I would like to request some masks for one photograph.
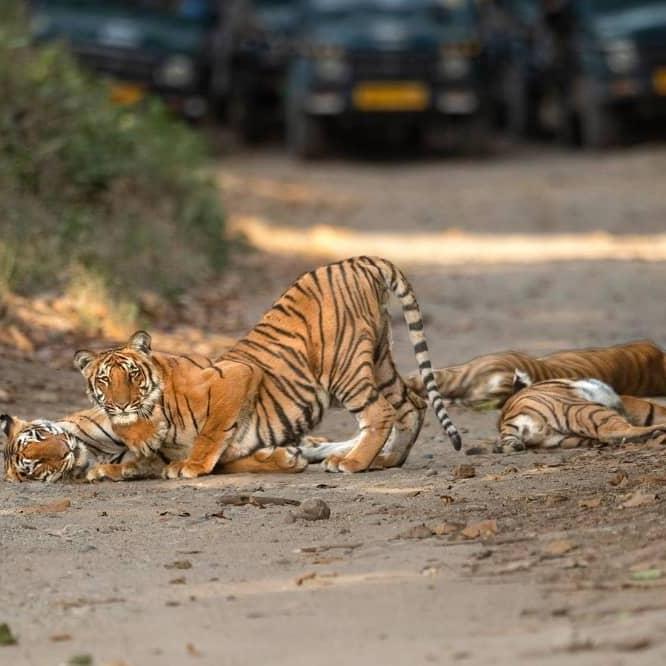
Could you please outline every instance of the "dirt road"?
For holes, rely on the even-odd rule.
[[[329,475],[313,468],[295,477],[215,476],[194,481],[80,485],[0,484],[0,623],[7,622],[19,643],[0,647],[0,664],[11,666],[60,664],[77,655],[91,655],[95,664],[138,666],[194,664],[508,664],[663,665],[666,652],[666,450],[647,447],[473,456],[454,452],[431,418],[404,469],[350,476]],[[348,233],[367,234],[357,253],[369,252],[387,232],[400,241],[407,260],[411,235],[436,238],[447,229],[459,229],[486,251],[493,243],[477,234],[492,234],[498,243],[519,232],[534,241],[524,256],[498,256],[494,262],[452,261],[443,242],[434,256],[415,253],[404,264],[422,304],[434,363],[443,365],[507,347],[536,352],[649,337],[666,347],[663,310],[666,263],[647,256],[641,260],[541,262],[538,252],[563,233],[573,239],[572,246],[594,243],[596,230],[644,235],[656,246],[665,230],[666,200],[663,189],[666,149],[648,147],[599,157],[531,152],[482,163],[455,160],[344,162],[300,166],[269,150],[223,158],[218,171],[227,207],[238,229],[258,221],[268,229],[265,246],[279,237],[274,228],[298,229],[306,239],[309,225],[325,225],[332,257]],[[1,380],[16,402],[0,407],[24,416],[57,416],[86,404],[81,379],[68,369],[46,371],[34,362],[3,361]],[[301,254],[248,256],[242,279],[244,314],[249,326],[300,270],[321,262],[295,247]],[[292,507],[221,506],[218,500],[231,491],[294,499],[320,498],[331,506],[331,518],[313,523],[291,517]],[[468,446],[494,438],[496,414],[451,409]],[[415,365],[400,314],[395,312],[395,348],[400,367],[409,373]],[[319,430],[338,437],[352,433],[349,417],[333,411]],[[30,513],[28,509],[66,498],[59,511]],[[456,478],[457,465],[473,465],[473,477]]]

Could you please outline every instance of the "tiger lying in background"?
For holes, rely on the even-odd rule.
[[[517,370],[514,385],[516,393],[507,400],[503,408],[498,422],[499,436],[493,450],[497,452],[508,452],[540,447],[547,448],[559,447],[571,448],[583,445],[608,444],[654,440],[666,444],[666,407],[650,401],[630,396],[620,396],[611,387],[596,379],[561,379],[532,383],[530,377]]]
[[[435,376],[440,392],[444,398],[471,406],[500,407],[513,392],[514,370],[520,370],[528,374],[534,382],[563,378],[576,379],[593,378],[604,382],[612,387],[617,393],[638,396],[653,396],[666,395],[666,358],[662,350],[650,341],[639,341],[615,346],[564,351],[537,358],[520,352],[510,351],[476,357],[469,362],[435,371]],[[406,379],[407,384],[420,395],[423,391],[423,385],[419,378],[413,376]]]
[[[151,351],[150,336],[142,330],[134,334],[125,346],[97,353],[78,351],[74,362],[86,379],[89,397],[109,416],[113,437],[122,442],[135,456],[135,462],[101,465],[89,473],[93,477],[123,478],[135,475],[138,462],[164,455],[172,460],[163,471],[166,478],[195,477],[210,473],[218,463],[226,464],[246,457],[261,449],[297,444],[318,424],[330,403],[340,404],[357,417],[360,433],[350,441],[303,447],[303,455],[314,462],[323,458],[327,471],[359,472],[372,467],[396,467],[404,462],[421,428],[427,403],[407,388],[396,369],[390,351],[390,324],[386,306],[391,292],[400,300],[426,393],[441,424],[457,450],[461,445],[460,435],[449,418],[434,379],[418,303],[404,275],[387,260],[359,256],[326,266],[305,274],[289,287],[251,332],[214,363],[202,357],[175,355]]]
[[[4,453],[5,479],[11,481],[25,481],[32,480],[50,482],[79,479],[93,480],[105,475],[115,480],[135,478],[158,478],[169,459],[164,455],[136,458],[123,443],[113,436],[110,422],[104,411],[97,407],[72,414],[59,421],[37,420],[27,422],[5,414],[0,416],[0,427],[7,437]],[[225,473],[239,473],[300,472],[309,464],[296,447],[268,447],[255,451],[252,455],[220,466],[219,471]],[[122,466],[123,477],[113,474]]]

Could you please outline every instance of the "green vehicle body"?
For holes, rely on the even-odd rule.
[[[178,3],[120,0],[43,0],[31,2],[33,38],[38,41],[64,40],[80,61],[93,70],[120,82],[131,84],[164,97],[169,104],[186,116],[197,117],[204,115],[214,91],[212,83],[215,55],[221,37],[219,13],[214,2],[199,1]]]
[[[473,0],[305,0],[302,6],[295,52],[288,72],[286,109],[288,141],[294,152],[303,156],[314,155],[329,126],[396,125],[418,127],[446,126],[451,128],[470,127],[484,118],[487,108],[484,55],[480,42],[478,14]],[[389,102],[389,94],[404,95],[406,104]],[[373,94],[386,96],[387,104],[371,103]]]
[[[568,7],[568,15],[559,23],[546,24],[556,46],[554,60],[550,69],[550,86],[560,94],[561,109],[558,114],[565,134],[590,147],[601,147],[615,143],[629,130],[631,122],[663,119],[666,115],[666,3],[662,0],[579,0]]]

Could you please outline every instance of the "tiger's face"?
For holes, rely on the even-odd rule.
[[[7,438],[4,453],[5,480],[20,482],[30,480],[53,482],[61,479],[78,477],[86,467],[88,456],[85,446],[75,437],[53,422],[45,420],[25,421],[5,414],[0,416],[0,425]]]
[[[104,409],[112,422],[121,425],[129,425],[142,418],[149,418],[157,401],[161,398],[162,390],[161,374],[152,359],[149,334],[143,331],[138,331],[133,335],[125,346],[101,352],[97,354],[86,350],[79,351],[75,354],[74,363],[87,380],[87,392],[93,403]]]

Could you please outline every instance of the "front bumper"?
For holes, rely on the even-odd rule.
[[[166,58],[139,51],[110,48],[94,45],[73,48],[74,54],[83,65],[95,72],[111,80],[111,97],[120,103],[135,103],[149,93],[159,95],[171,109],[180,114],[193,119],[204,117],[208,110],[207,87],[207,77],[202,66],[197,66],[192,81],[188,84],[178,88],[162,85],[157,82],[158,73]]]
[[[470,86],[458,87],[432,85],[419,81],[392,81],[388,82],[374,81],[347,85],[339,88],[329,87],[316,87],[309,90],[303,95],[303,109],[311,115],[324,116],[381,116],[386,117],[411,115],[416,117],[426,115],[472,116],[482,109],[482,98],[479,90]]]

